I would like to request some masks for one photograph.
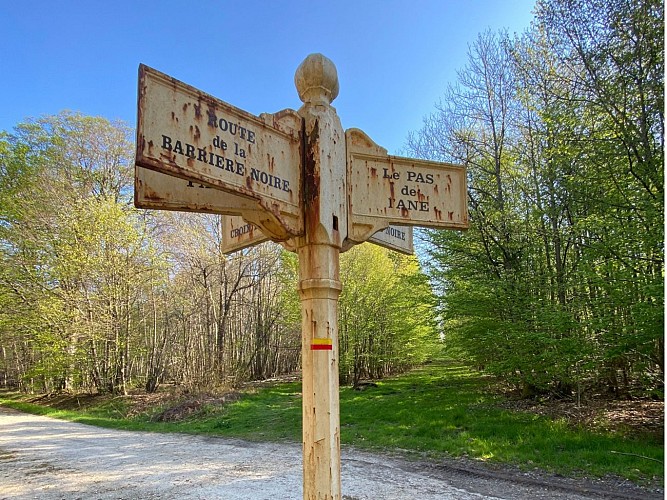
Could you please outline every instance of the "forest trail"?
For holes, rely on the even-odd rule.
[[[22,413],[0,406],[0,498],[25,499],[39,498],[43,500],[68,498],[123,499],[270,499],[300,499],[301,495],[301,446],[288,443],[254,443],[238,440],[179,434],[168,434],[111,430]],[[403,499],[564,499],[573,500],[593,498],[652,498],[651,492],[628,489],[627,494],[617,489],[614,493],[567,482],[551,483],[517,477],[511,478],[504,474],[483,473],[374,455],[344,447],[342,455],[342,497],[349,500],[382,498]]]

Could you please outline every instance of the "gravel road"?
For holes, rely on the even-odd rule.
[[[26,414],[0,407],[0,499],[298,499],[302,498],[301,475],[301,448],[297,444],[254,443],[237,440],[176,434],[116,431]],[[398,458],[379,456],[344,448],[342,454],[342,486],[344,499],[527,499],[662,498],[662,491],[639,490],[629,485],[616,485],[612,491],[606,484],[585,483],[555,478],[546,481],[519,474],[495,473],[487,469],[467,470],[443,464],[413,462]]]

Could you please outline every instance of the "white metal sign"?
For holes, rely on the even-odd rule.
[[[222,238],[221,251],[226,254],[241,250],[270,240],[257,226],[244,220],[241,216],[231,216],[227,215],[222,217]]]
[[[142,64],[139,73],[139,92],[136,165],[214,187],[258,202],[266,216],[256,221],[269,234],[278,240],[303,233],[303,220],[300,199],[300,143],[301,119],[294,111],[288,110],[274,115],[254,116]]]
[[[365,240],[370,235],[391,224],[453,229],[464,229],[468,228],[466,173],[465,167],[442,163],[388,155],[385,149],[377,145],[363,132],[357,129],[348,129],[346,133],[349,213],[352,227],[348,229],[348,238],[356,242]]]
[[[391,225],[386,228],[379,231],[372,235],[367,241],[411,256],[414,252],[413,237],[413,228],[410,226],[397,226]]]

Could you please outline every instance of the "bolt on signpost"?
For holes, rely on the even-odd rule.
[[[407,253],[412,253],[412,225],[462,230],[468,227],[465,168],[455,165],[391,156],[359,129],[343,129],[332,103],[339,91],[336,68],[331,61],[319,53],[308,56],[296,71],[295,84],[303,104],[297,112],[290,110],[255,116],[145,66],[140,65],[135,188],[136,207],[221,214],[225,239],[222,250],[232,251],[270,239],[298,254],[302,325],[303,429],[303,499],[341,499],[340,437],[338,366],[338,301],[342,288],[339,275],[339,254],[366,240]]]

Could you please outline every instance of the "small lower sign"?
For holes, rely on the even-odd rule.
[[[222,239],[221,248],[223,253],[226,254],[247,248],[269,240],[259,228],[253,224],[246,221],[240,216],[231,216],[227,215],[222,217]]]

